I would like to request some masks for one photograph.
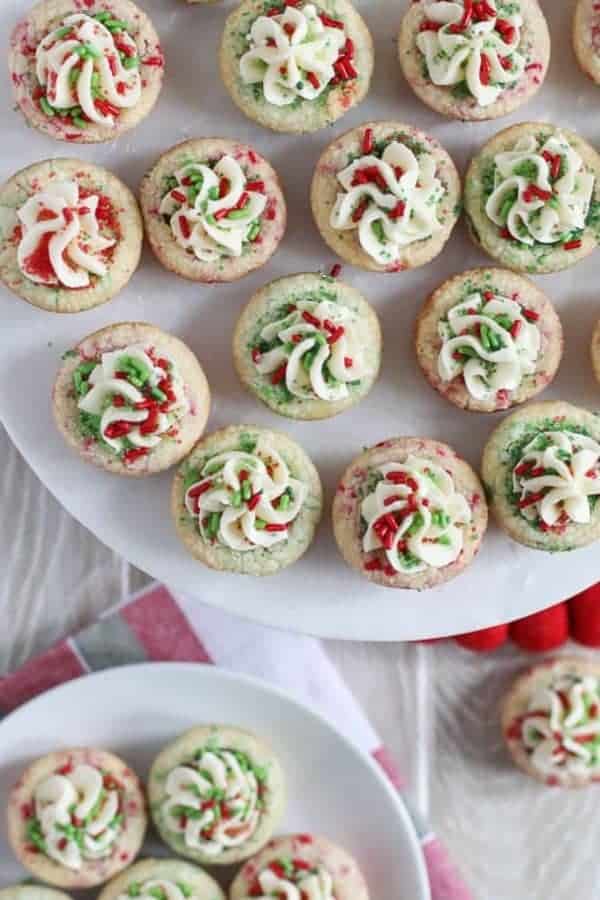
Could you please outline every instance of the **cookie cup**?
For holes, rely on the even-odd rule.
[[[519,0],[520,13],[522,17],[521,39],[518,50],[526,59],[526,66],[521,79],[501,93],[496,101],[486,106],[481,106],[472,95],[457,96],[452,87],[438,86],[431,81],[425,65],[425,57],[418,48],[416,39],[427,19],[426,2],[414,3],[409,6],[403,20],[398,39],[398,53],[401,68],[408,84],[423,103],[444,116],[465,121],[479,121],[495,119],[510,114],[533,98],[544,82],[549,67],[551,46],[549,29],[538,0]]]
[[[369,89],[374,63],[374,52],[372,39],[366,24],[349,0],[319,0],[317,6],[322,13],[343,22],[347,35],[353,43],[353,65],[358,76],[331,84],[315,100],[305,100],[285,106],[278,106],[266,101],[260,85],[245,84],[240,75],[240,59],[248,49],[247,37],[253,22],[265,13],[265,9],[276,7],[275,3],[265,4],[264,0],[242,0],[238,7],[231,12],[226,21],[220,48],[220,68],[222,80],[235,105],[248,117],[262,126],[278,132],[295,133],[313,132],[331,125],[364,99]]]
[[[224,138],[202,138],[186,141],[175,146],[162,155],[153,167],[143,178],[140,190],[140,201],[148,240],[155,255],[165,268],[189,280],[206,283],[230,282],[241,278],[264,265],[276,250],[285,232],[287,216],[285,199],[278,176],[269,162],[248,145]],[[202,260],[177,242],[170,225],[160,213],[161,202],[168,192],[167,182],[177,171],[192,163],[216,162],[226,155],[232,156],[241,167],[248,181],[262,182],[267,200],[266,207],[260,218],[261,229],[257,240],[246,242],[241,256],[222,255],[218,260]]]
[[[280,415],[295,419],[314,420],[327,418],[338,414],[360,402],[370,391],[378,376],[381,360],[381,330],[376,313],[357,290],[337,280],[333,281],[318,274],[308,273],[283,277],[269,283],[254,294],[238,319],[233,338],[233,353],[235,366],[242,383],[266,405]],[[261,331],[285,315],[285,311],[304,299],[335,304],[343,315],[351,316],[356,329],[356,347],[364,351],[365,376],[355,383],[349,383],[346,396],[340,399],[329,400],[319,396],[312,390],[312,396],[305,398],[296,396],[288,390],[285,379],[274,384],[279,376],[274,372],[260,374],[254,358],[261,343]],[[326,340],[331,334],[322,326],[319,331]]]
[[[509,127],[495,135],[472,160],[466,173],[464,199],[467,226],[473,242],[504,267],[525,274],[548,274],[570,268],[588,256],[597,247],[600,237],[600,218],[598,214],[600,199],[600,156],[594,148],[574,132],[545,123],[527,122]],[[591,209],[580,238],[571,246],[535,243],[531,246],[501,236],[501,229],[486,215],[485,206],[489,195],[487,186],[494,167],[495,154],[513,150],[520,138],[543,135],[545,140],[558,133],[563,134],[573,149],[579,154],[587,171],[593,174],[595,178]]]
[[[323,239],[330,249],[348,263],[369,271],[380,272],[397,272],[418,267],[428,263],[442,251],[459,217],[461,188],[458,172],[450,156],[438,141],[413,126],[391,121],[367,123],[344,134],[332,142],[325,150],[317,163],[311,186],[311,205],[314,219]],[[410,148],[429,154],[435,159],[437,169],[436,173],[445,188],[445,193],[438,205],[438,220],[442,226],[440,230],[428,238],[409,244],[402,248],[398,260],[388,265],[381,264],[364,250],[359,240],[357,230],[340,230],[332,226],[331,217],[338,193],[343,190],[338,180],[338,173],[347,167],[352,159],[362,156],[364,136],[369,130],[372,134],[374,146],[382,148],[396,139]]]
[[[7,811],[8,841],[16,857],[36,878],[61,888],[70,889],[88,888],[102,884],[119,873],[133,862],[141,849],[147,826],[146,806],[143,788],[137,776],[121,758],[107,751],[91,748],[75,748],[52,752],[33,762],[22,774],[10,794]],[[123,821],[110,855],[97,859],[83,859],[81,868],[77,870],[66,867],[33,845],[26,833],[26,827],[34,812],[34,795],[37,787],[51,775],[73,769],[80,765],[88,765],[100,770],[103,775],[116,781],[120,787]],[[50,897],[20,897],[15,900],[54,900]]]
[[[290,862],[301,861],[303,865],[299,872],[305,875],[308,869],[325,871],[331,879],[333,894],[337,900],[369,900],[368,888],[358,865],[348,852],[324,837],[307,834],[294,834],[275,838],[243,867],[232,883],[230,891],[230,900],[244,900],[248,897],[262,895],[253,893],[253,889],[260,887],[260,875],[267,870],[273,871],[272,867],[282,866],[287,868]],[[290,883],[302,885],[302,881],[297,882],[284,875],[281,877],[288,888]]]
[[[84,338],[76,347],[65,354],[54,385],[52,399],[55,422],[68,445],[85,460],[117,475],[136,477],[156,474],[180,462],[187,454],[204,431],[210,408],[210,393],[205,374],[195,355],[182,341],[150,324],[137,322],[125,322],[105,327]],[[177,421],[176,432],[173,436],[167,435],[145,455],[131,462],[126,461],[103,442],[93,438],[81,424],[79,404],[80,397],[74,387],[74,373],[82,363],[100,359],[104,353],[139,344],[154,348],[159,358],[162,352],[173,362],[182,380],[189,408],[185,415]]]
[[[269,746],[253,734],[232,726],[212,724],[200,726],[190,729],[164,748],[153,762],[148,779],[148,795],[152,819],[162,839],[178,854],[201,864],[218,865],[229,865],[245,860],[261,849],[270,840],[282,817],[286,801],[285,779],[279,760]],[[259,785],[262,808],[255,828],[243,842],[235,846],[222,846],[220,852],[207,852],[200,847],[189,846],[184,834],[170,830],[164,804],[168,797],[167,780],[169,774],[178,767],[185,767],[195,762],[197,753],[208,746],[215,752],[222,750],[244,755],[250,765],[260,773],[262,779]]]
[[[33,164],[15,174],[0,189],[0,205],[3,210],[3,227],[0,232],[0,280],[15,294],[38,308],[51,312],[72,313],[84,311],[106,302],[124,288],[137,268],[140,260],[143,234],[142,222],[136,199],[128,187],[109,171],[94,164],[74,159],[56,158]],[[22,235],[22,229],[17,213],[29,199],[63,181],[74,181],[85,195],[89,192],[99,197],[101,213],[97,219],[102,237],[116,242],[105,262],[107,273],[102,277],[90,276],[90,286],[76,289],[59,284],[51,285],[38,283],[28,278],[19,265],[18,250]]]
[[[600,444],[600,418],[589,411],[561,401],[547,401],[529,405],[511,414],[493,431],[484,448],[481,470],[483,482],[490,507],[498,524],[512,539],[533,549],[555,552],[572,550],[591,544],[600,538],[600,503],[593,503],[588,523],[582,524],[571,521],[562,529],[544,531],[521,514],[519,507],[519,496],[514,494],[512,485],[513,471],[523,456],[526,448],[539,434],[560,431],[567,431],[584,434]]]
[[[417,359],[426,378],[434,389],[457,407],[474,412],[493,412],[506,409],[523,403],[540,393],[553,381],[561,361],[563,349],[563,332],[561,322],[550,300],[532,281],[508,270],[491,268],[480,268],[466,271],[449,279],[433,292],[425,302],[417,319],[415,337]],[[449,311],[473,292],[489,292],[520,302],[535,321],[535,327],[539,329],[541,341],[534,372],[523,374],[520,385],[515,390],[499,390],[493,397],[476,399],[469,391],[461,374],[449,381],[444,381],[439,372],[438,359],[442,345],[439,329],[440,321],[446,318]]]
[[[347,563],[368,580],[383,587],[420,590],[433,588],[458,576],[472,563],[479,549],[487,527],[488,513],[482,486],[474,470],[447,445],[433,440],[408,437],[401,437],[385,441],[362,452],[345,471],[337,488],[332,509],[333,531],[340,552]],[[470,510],[470,522],[463,524],[463,544],[461,552],[452,563],[439,568],[428,565],[424,570],[414,573],[394,571],[383,562],[383,549],[368,552],[363,549],[361,514],[361,503],[370,491],[368,485],[369,475],[379,467],[390,463],[403,465],[409,456],[428,461],[443,469],[452,479],[455,492],[463,496]]]
[[[130,0],[88,0],[83,4],[76,4],[71,0],[40,0],[15,27],[10,40],[9,69],[15,92],[17,104],[29,124],[52,138],[73,143],[94,143],[111,141],[138,125],[153,109],[161,90],[164,71],[164,59],[157,33],[148,15]],[[120,111],[112,126],[90,122],[83,128],[67,117],[45,115],[37,95],[39,87],[36,75],[36,47],[45,36],[60,25],[61,21],[77,12],[92,16],[96,13],[109,12],[115,20],[127,23],[127,31],[137,46],[141,84],[141,95],[134,107]]]

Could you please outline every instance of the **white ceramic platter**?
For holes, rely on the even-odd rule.
[[[551,28],[554,59],[546,84],[533,103],[506,120],[470,125],[448,122],[421,105],[404,82],[396,59],[395,37],[407,0],[359,0],[358,4],[372,31],[377,51],[375,76],[369,99],[329,131],[301,137],[280,136],[255,127],[233,107],[217,75],[217,47],[225,15],[233,3],[189,7],[183,0],[141,0],[160,32],[167,60],[166,81],[157,109],[140,127],[112,145],[93,147],[62,146],[29,129],[13,107],[8,77],[1,80],[0,100],[3,122],[0,176],[7,177],[26,164],[56,155],[71,154],[106,165],[136,189],[144,172],[168,146],[192,136],[222,135],[251,142],[272,161],[282,177],[289,205],[289,229],[279,251],[263,270],[232,286],[205,287],[188,283],[163,270],[148,251],[127,290],[107,305],[86,313],[67,317],[43,313],[1,290],[0,415],[15,443],[46,485],[75,517],[131,562],[182,592],[275,626],[345,639],[399,640],[461,632],[522,616],[587,587],[600,577],[597,548],[553,558],[519,547],[491,527],[478,560],[465,576],[438,590],[419,595],[376,588],[347,568],[335,549],[327,514],[311,551],[301,562],[276,578],[254,581],[212,573],[189,557],[177,540],[167,511],[171,474],[140,483],[111,476],[83,464],[63,444],[52,423],[48,397],[61,353],[89,332],[115,321],[146,320],[182,336],[196,351],[207,372],[215,398],[209,428],[243,422],[285,429],[306,448],[320,469],[330,499],[338,477],[362,446],[396,435],[429,436],[449,442],[477,468],[485,439],[499,418],[460,412],[432,392],[417,369],[411,344],[415,315],[426,295],[449,275],[487,261],[468,241],[461,222],[441,258],[413,273],[375,276],[345,267],[343,277],[366,294],[381,316],[385,344],[384,363],[379,383],[364,404],[331,421],[295,424],[274,415],[242,390],[233,371],[230,342],[235,319],[251,293],[268,280],[290,273],[327,268],[335,261],[320,239],[309,213],[308,188],[318,154],[334,136],[369,119],[394,119],[415,124],[437,135],[463,170],[470,156],[501,127],[527,119],[552,121],[580,131],[590,142],[600,145],[599,91],[578,70],[570,46],[571,4],[544,2]],[[598,286],[599,252],[568,273],[539,279],[556,303],[565,327],[566,353],[557,382],[542,397],[558,397],[593,408],[600,397],[587,356],[592,324],[600,314]],[[14,21],[28,8],[28,0],[4,0],[0,5],[0,32],[7,38]]]
[[[420,847],[401,799],[372,760],[363,755],[324,720],[283,693],[258,680],[195,664],[152,663],[107,670],[67,683],[35,699],[0,723],[0,806],[4,809],[10,788],[27,762],[56,748],[87,745],[110,749],[123,757],[144,780],[157,751],[183,731],[197,724],[215,722],[231,723],[262,735],[278,754],[288,779],[288,808],[279,833],[310,832],[325,835],[349,849],[365,873],[373,900],[429,900],[429,890]],[[0,848],[0,887],[23,879],[23,871],[8,849],[3,821]],[[167,855],[173,854],[152,835],[143,851]]]

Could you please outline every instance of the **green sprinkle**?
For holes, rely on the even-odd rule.
[[[151,896],[157,900],[166,900],[166,896],[164,890],[158,886],[154,886],[147,889],[147,893]]]
[[[266,526],[266,521],[260,518],[256,518],[255,521],[255,528],[258,530],[264,530]]]
[[[254,453],[256,448],[257,440],[253,436],[246,432],[245,432],[240,435],[239,444],[240,449],[244,452],[250,454]]]
[[[131,57],[126,56],[126,57],[122,59],[122,64],[125,69],[129,70],[135,68],[139,67],[139,59],[137,56]]]
[[[48,117],[52,117],[55,115],[55,111],[48,101],[46,97],[42,97],[40,100],[40,106],[42,110]]]
[[[81,70],[76,68],[72,68],[69,74],[69,83],[72,87],[77,83],[80,75]]]
[[[268,776],[268,771],[266,767],[262,766],[254,766],[253,771],[258,782],[263,784],[267,780]]]
[[[282,510],[286,510],[289,506],[291,501],[289,494],[285,493],[280,498],[278,506],[278,509]]]
[[[261,230],[261,226],[260,222],[254,222],[251,227],[247,235],[247,241],[253,242],[259,234]]]
[[[186,884],[181,882],[176,882],[177,886],[180,890],[185,898],[189,898],[194,893],[191,887]]]
[[[189,206],[193,207],[198,196],[200,192],[200,188],[193,186],[188,189],[186,196],[187,196],[187,201]]]
[[[242,492],[241,490],[243,501],[247,501],[251,498],[252,494],[252,487],[249,480],[245,480],[242,485]]]
[[[102,11],[97,13],[91,16],[100,22],[103,22],[112,18],[111,13],[107,11]]]
[[[166,402],[167,398],[166,394],[157,387],[151,387],[150,392],[152,397],[160,402]]]
[[[538,165],[531,160],[524,160],[513,168],[513,174],[519,176],[526,178],[530,181],[534,181],[537,177],[538,173]]]
[[[72,120],[74,125],[82,129],[86,128],[88,123],[85,120],[78,116],[74,116]]]
[[[214,186],[210,188],[208,192],[208,196],[210,200],[215,201],[219,199],[219,191],[218,187]]]
[[[124,22],[125,21],[109,18],[111,19],[105,20],[105,26],[112,32],[117,32],[129,29],[128,28],[128,23]]]
[[[406,533],[409,536],[413,536],[419,529],[423,524],[424,520],[422,514],[418,511],[414,516],[411,524],[409,528]]]
[[[27,837],[31,843],[43,852],[46,852],[46,843],[42,832],[40,823],[37,818],[32,818],[27,822],[26,833]]]
[[[102,55],[92,44],[87,43],[82,46],[86,53],[86,55],[92,57],[96,59],[101,59]]]
[[[89,388],[88,379],[92,371],[96,368],[97,364],[95,361],[90,360],[80,363],[74,371],[72,377],[73,384],[76,392],[79,396],[83,396],[87,393]]]
[[[211,537],[215,537],[219,529],[221,516],[218,512],[214,512],[210,514],[208,524],[208,532]]]
[[[518,197],[518,192],[516,188],[507,193],[500,209],[500,216],[503,221],[506,222],[508,218],[510,211],[512,208]]]
[[[451,543],[451,538],[447,535],[442,535],[437,539],[437,543],[444,546],[449,546]]]
[[[302,358],[302,365],[305,371],[310,371],[316,355],[315,351],[311,350],[304,354]]]
[[[128,886],[127,892],[130,897],[136,897],[140,896],[141,892],[141,884],[138,882],[133,882]]]
[[[246,207],[242,209],[237,210],[233,210],[227,214],[227,219],[232,220],[237,220],[245,218],[248,214],[248,211]]]
[[[385,243],[386,241],[384,229],[382,222],[379,219],[371,223],[371,229],[373,233],[377,239],[380,243]]]
[[[72,26],[66,26],[57,30],[54,34],[55,38],[60,39],[65,37],[73,31]]]
[[[242,505],[242,496],[241,491],[237,491],[232,494],[231,501],[233,507],[238,508]]]
[[[101,427],[101,416],[96,414],[80,411],[79,416],[79,429],[83,437],[89,437],[98,440],[101,438],[100,425]]]

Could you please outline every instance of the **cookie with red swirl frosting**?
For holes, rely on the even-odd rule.
[[[0,232],[0,279],[13,292],[33,305],[50,312],[73,313],[92,308],[109,300],[127,284],[139,264],[143,233],[142,222],[136,199],[127,186],[108,170],[93,164],[74,159],[56,158],[31,165],[12,176],[0,189],[0,201],[3,211],[3,226]]]
[[[161,91],[164,69],[164,57],[154,26],[145,12],[129,0],[41,0],[15,28],[10,39],[9,67],[18,106],[29,123],[52,138],[75,143],[92,143],[110,141],[137,125],[153,108]]]

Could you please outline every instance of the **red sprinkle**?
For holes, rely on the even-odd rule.
[[[110,439],[118,438],[126,435],[131,431],[132,425],[131,423],[124,421],[117,421],[109,424],[105,430],[105,435]]]
[[[114,395],[112,402],[113,407],[123,407],[125,404],[125,399],[120,395]]]
[[[374,145],[373,133],[373,129],[367,128],[364,133],[363,137],[362,146],[362,150],[363,154],[369,154],[372,152]]]
[[[316,74],[312,71],[307,73],[307,79],[310,83],[315,89],[320,89],[320,82]]]
[[[179,203],[183,204],[186,203],[186,196],[183,192],[176,190],[171,190],[171,197]]]
[[[146,448],[132,448],[124,453],[123,458],[124,462],[128,464],[134,462],[138,459],[147,455],[149,450]]]
[[[363,199],[359,204],[354,211],[352,215],[352,221],[356,223],[361,220],[368,207],[368,200]]]
[[[529,203],[534,199],[538,199],[544,202],[546,202],[552,199],[553,195],[551,191],[546,191],[540,188],[535,183],[530,183],[522,195],[525,202]]]
[[[425,20],[420,23],[419,30],[421,32],[426,32],[428,31],[437,32],[442,28],[442,23],[435,22],[430,20]]]
[[[247,502],[247,506],[250,511],[254,510],[260,501],[261,496],[261,492],[259,491],[252,496]]]
[[[271,383],[275,385],[280,383],[284,380],[286,375],[287,363],[285,363],[277,369],[271,376]]]
[[[260,180],[255,180],[257,181],[247,182],[246,186],[246,190],[252,192],[265,192],[265,185],[264,181]]]
[[[496,24],[496,29],[501,35],[507,43],[511,44],[513,42],[515,35],[515,29],[513,25],[507,20],[503,19],[497,19]]]
[[[252,359],[255,364],[259,362],[261,360],[262,356],[261,352],[257,348],[253,348],[252,351],[251,355]]]
[[[364,569],[367,571],[380,571],[382,568],[382,564],[380,560],[376,557],[364,563]]]
[[[179,219],[180,228],[184,239],[187,240],[191,237],[191,233],[192,233],[190,224],[188,220],[185,216],[180,216]]]
[[[516,339],[521,331],[523,326],[523,322],[519,319],[514,321],[510,329],[510,333],[512,337]]]
[[[578,249],[582,246],[582,240],[578,239],[567,242],[563,245],[563,249],[567,251]]]
[[[524,509],[530,506],[534,505],[543,499],[544,495],[543,491],[527,496],[519,501],[518,506],[520,509]]]
[[[272,523],[268,523],[265,527],[265,531],[273,533],[277,533],[287,531],[288,527],[288,524]]]
[[[322,324],[320,320],[316,317],[311,314],[310,312],[306,310],[302,312],[302,316],[303,320],[315,327],[320,328]]]
[[[330,276],[333,278],[338,278],[341,273],[342,269],[342,268],[341,264],[337,263],[332,266],[332,267],[330,271]]]
[[[490,59],[487,54],[481,54],[480,69],[479,75],[481,83],[484,85],[489,85],[491,78],[491,63]]]
[[[535,311],[531,309],[523,309],[523,315],[527,320],[531,322],[535,322],[539,320],[540,314]]]
[[[336,28],[342,30],[344,29],[344,25],[341,21],[334,19],[330,17],[324,13],[320,13],[319,17],[324,25],[327,27]]]
[[[344,364],[346,368],[351,368],[353,364],[353,359],[350,357],[345,357],[344,360]]]

